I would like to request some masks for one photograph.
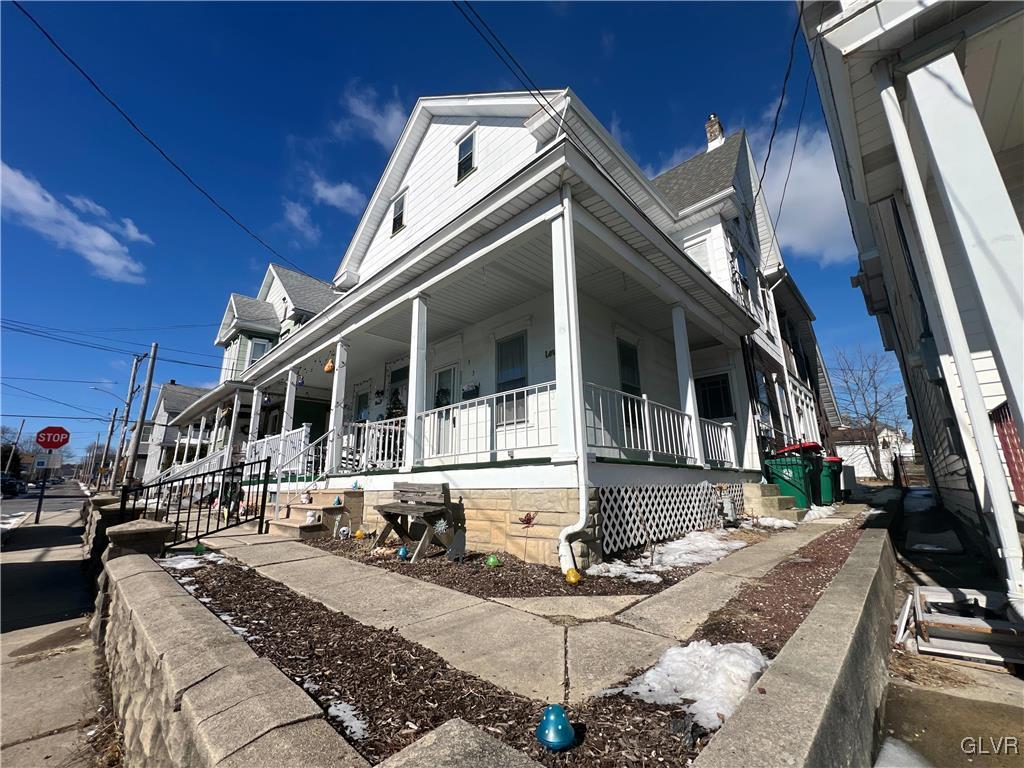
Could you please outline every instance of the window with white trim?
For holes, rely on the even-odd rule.
[[[496,341],[496,369],[495,390],[498,394],[526,387],[528,382],[526,331]],[[498,426],[526,420],[526,399],[524,391],[513,395],[499,398],[496,404]]]
[[[396,234],[405,227],[404,217],[405,209],[405,199],[406,195],[404,192],[394,200],[392,207],[392,235]]]
[[[248,365],[251,365],[263,357],[270,350],[270,341],[265,339],[253,339],[250,344],[250,352]]]
[[[460,141],[458,145],[457,166],[457,182],[462,180],[476,169],[475,162],[475,131],[471,131],[465,138]]]

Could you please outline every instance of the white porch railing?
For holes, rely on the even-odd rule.
[[[321,475],[327,470],[326,463],[329,441],[331,433],[327,432],[316,440],[308,443],[309,431],[309,425],[305,425],[305,432],[296,452],[292,454],[284,454],[283,460],[276,464],[272,462],[271,466],[272,470],[276,470],[278,475],[294,475],[300,477],[317,477]]]
[[[278,467],[291,462],[309,445],[311,425],[304,424],[299,427],[283,433],[273,434],[251,442],[247,447],[246,454],[248,462],[259,461],[269,457],[271,461],[271,468],[276,471]]]
[[[645,395],[638,396],[589,383],[584,386],[584,397],[587,445],[600,455],[613,458],[692,464],[696,461],[690,417],[682,411],[650,400]]]
[[[422,430],[422,458],[425,463],[444,464],[500,461],[537,453],[531,449],[548,447],[557,444],[555,383],[549,382],[460,402],[421,413],[418,417]]]
[[[404,451],[406,418],[400,417],[387,420],[368,422],[346,423],[342,426],[339,436],[337,454],[332,471],[352,473],[373,470],[397,469],[402,466]]]
[[[226,452],[226,448],[222,448],[201,458],[188,463],[173,465],[158,476],[150,483],[168,481],[187,474],[199,474],[210,471],[221,469]]]
[[[736,454],[736,445],[732,423],[721,423],[700,417],[701,436],[706,462],[713,467],[737,467]]]

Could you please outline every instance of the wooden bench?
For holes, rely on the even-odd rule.
[[[451,546],[454,529],[454,522],[448,484],[394,483],[395,502],[374,507],[387,524],[373,542],[374,548],[382,546],[392,531],[396,532],[405,544],[415,547],[410,562],[415,563],[425,556],[431,541],[446,550]],[[419,541],[415,541],[410,531],[410,525],[415,522],[421,522],[425,529]],[[440,532],[436,527],[439,521],[445,521]]]

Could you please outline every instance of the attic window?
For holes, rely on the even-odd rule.
[[[404,219],[405,193],[403,193],[394,200],[392,211],[392,235],[396,234],[404,228]]]
[[[474,159],[475,151],[475,132],[470,132],[458,145],[457,182],[459,182],[475,170],[475,163]]]

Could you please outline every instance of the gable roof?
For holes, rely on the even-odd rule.
[[[278,264],[271,264],[267,272],[276,276],[291,303],[295,309],[313,314],[320,312],[338,297],[330,284]],[[263,287],[259,293],[263,296]]]
[[[163,402],[164,410],[171,415],[178,414],[198,399],[209,390],[205,388],[182,385],[172,382],[166,382],[161,387],[160,398]]]
[[[655,177],[651,182],[677,213],[697,204],[732,186],[741,150],[745,140],[745,132],[741,130],[726,137],[722,145],[710,151],[704,151]]]
[[[247,329],[271,335],[279,335],[281,331],[281,323],[274,308],[269,302],[236,293],[231,293],[222,321],[215,340],[215,344],[222,345],[229,341],[243,327]]]

